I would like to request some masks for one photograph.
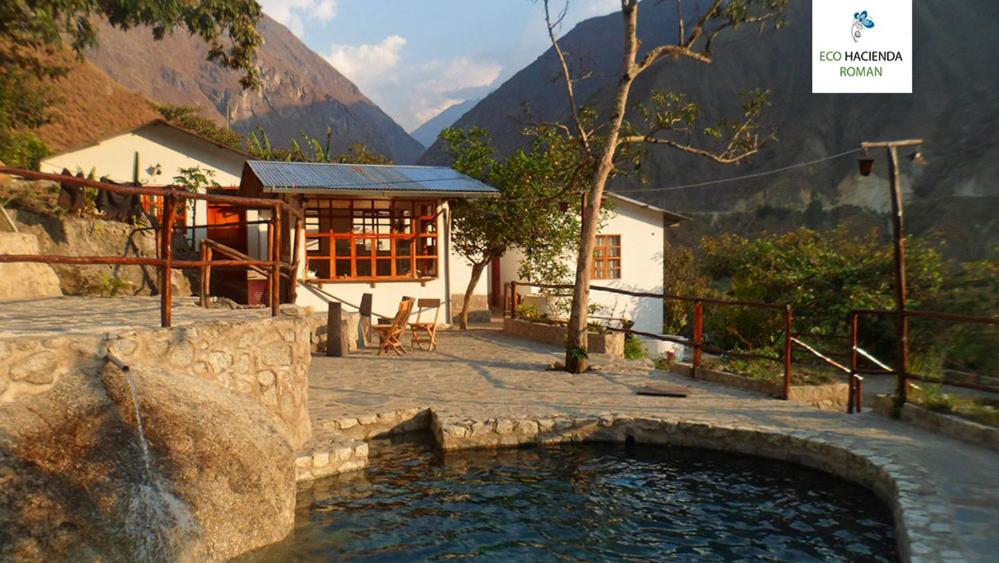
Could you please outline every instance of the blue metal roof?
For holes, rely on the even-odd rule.
[[[264,192],[319,193],[332,192],[344,194],[371,194],[396,195],[429,193],[448,196],[479,197],[499,196],[499,190],[448,167],[431,166],[377,165],[314,163],[248,160],[246,165],[262,184]]]

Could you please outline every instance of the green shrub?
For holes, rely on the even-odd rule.
[[[648,358],[647,352],[641,340],[637,336],[627,333],[624,344],[624,358],[631,360],[638,360]]]
[[[536,308],[532,303],[520,303],[516,309],[516,314],[517,318],[530,321],[539,319],[540,317]]]
[[[38,169],[41,160],[51,153],[48,147],[35,133],[0,130],[0,160],[9,166],[31,169]]]

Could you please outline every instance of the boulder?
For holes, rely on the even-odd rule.
[[[63,376],[49,391],[0,405],[0,522],[0,560],[223,560],[284,538],[292,529],[294,519],[295,475],[292,449],[261,404],[205,379],[157,368],[133,368],[128,375],[110,366],[97,375],[80,370]],[[139,426],[132,397],[138,396]],[[133,396],[129,376],[137,390]]]
[[[33,299],[62,296],[59,279],[54,271],[48,264],[36,263],[0,263],[0,301]],[[39,244],[35,235],[27,233],[0,232],[0,254],[39,254]]]

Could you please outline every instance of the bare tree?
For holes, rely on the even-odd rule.
[[[687,27],[682,0],[675,0],[677,8],[677,43],[658,45],[648,50],[639,58],[640,44],[637,34],[639,4],[637,0],[620,0],[624,26],[624,48],[622,64],[610,116],[599,124],[580,108],[566,54],[559,42],[557,33],[567,11],[568,0],[553,18],[549,0],[544,0],[546,25],[553,48],[559,62],[571,112],[571,125],[565,128],[594,166],[582,216],[582,230],[568,331],[565,362],[568,372],[579,373],[588,370],[586,350],[587,313],[593,253],[599,215],[607,182],[615,172],[618,153],[634,144],[663,145],[722,164],[737,163],[756,153],[770,136],[760,132],[758,119],[767,103],[768,92],[754,91],[747,96],[741,117],[703,130],[714,141],[708,146],[697,146],[690,141],[698,115],[697,105],[681,94],[657,92],[650,100],[651,104],[636,108],[643,121],[641,129],[625,121],[632,85],[640,75],[664,59],[688,59],[704,64],[713,63],[712,44],[722,32],[746,24],[758,24],[762,29],[771,23],[777,26],[788,0],[713,0]]]

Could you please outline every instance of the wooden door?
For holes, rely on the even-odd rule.
[[[207,207],[207,238],[246,254],[248,247],[247,242],[246,209],[222,204],[209,203]],[[247,272],[245,268],[213,268],[211,276],[211,295],[227,297],[243,304],[247,304]],[[216,251],[213,259],[226,259],[231,258]]]

